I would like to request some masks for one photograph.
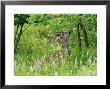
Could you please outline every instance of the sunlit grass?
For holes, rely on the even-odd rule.
[[[92,47],[86,48],[82,47],[80,50],[77,46],[72,47],[71,50],[71,54],[69,58],[65,57],[57,63],[53,63],[45,62],[42,68],[38,68],[35,66],[37,61],[37,60],[41,59],[44,55],[46,55],[50,58],[51,55],[58,50],[62,49],[61,48],[60,45],[56,42],[53,43],[53,45],[50,43],[48,41],[46,37],[46,31],[49,32],[43,26],[40,33],[39,26],[38,28],[34,27],[30,27],[23,35],[20,42],[19,47],[16,53],[15,52],[14,60],[15,58],[14,66],[15,66],[14,70],[15,70],[14,72],[16,76],[96,76],[97,74],[97,61],[96,61],[97,56],[96,52],[97,53],[96,47]],[[42,34],[43,30],[45,34],[45,35]],[[76,45],[78,44],[76,43],[75,43]]]

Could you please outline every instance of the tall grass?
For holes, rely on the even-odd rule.
[[[91,46],[87,48],[84,47],[80,48],[82,49],[78,48],[76,40],[75,42],[73,41],[74,39],[75,38],[71,38],[72,40],[71,42],[74,42],[74,44],[74,46],[71,46],[71,53],[69,57],[67,58],[66,54],[64,54],[64,58],[58,62],[56,63],[51,63],[46,61],[43,66],[44,67],[38,68],[36,67],[37,61],[42,59],[44,55],[48,56],[49,59],[51,55],[58,50],[62,49],[61,48],[58,42],[53,42],[53,45],[49,42],[47,36],[49,32],[50,29],[42,26],[35,26],[33,25],[22,35],[19,46],[16,53],[13,55],[15,55],[14,58],[14,74],[17,76],[96,76],[97,74],[97,51],[96,47],[93,47]]]

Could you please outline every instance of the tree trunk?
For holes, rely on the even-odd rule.
[[[85,46],[88,47],[89,46],[88,42],[88,38],[86,30],[83,30],[84,38],[85,42]]]
[[[85,43],[85,47],[88,47],[89,45],[88,41],[88,37],[87,32],[82,22],[82,20],[80,24],[81,24],[81,27],[83,31],[84,39]]]
[[[19,44],[20,38],[21,38],[23,25],[22,25],[19,33],[16,39],[16,41],[14,51],[16,52],[17,49]]]
[[[88,41],[88,37],[87,32],[83,23],[83,22],[82,18],[83,20],[82,16],[83,16],[81,13],[80,18],[80,22],[81,28],[83,31],[84,39],[85,43],[85,47],[88,47],[89,45]]]
[[[78,22],[77,29],[77,39],[79,47],[81,48],[81,42],[80,29],[80,24]]]
[[[14,39],[14,44],[16,44],[17,34],[18,34],[19,24],[17,24],[17,29],[14,36],[15,36]]]

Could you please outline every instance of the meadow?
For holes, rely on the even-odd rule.
[[[96,76],[97,74],[97,16],[94,14],[78,14],[74,15],[70,14],[24,14],[15,14],[14,19],[15,24],[14,27],[15,38],[14,40],[15,44],[14,61],[14,72],[15,76]],[[69,56],[67,56],[67,55],[61,46],[61,42],[60,44],[59,39],[56,35],[56,33],[61,32],[67,32],[70,31],[69,42],[71,51]]]

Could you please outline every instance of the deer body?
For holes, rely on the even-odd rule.
[[[66,51],[67,55],[70,55],[70,39],[69,41],[70,32],[61,32],[56,35],[59,36],[60,41],[62,48]]]

